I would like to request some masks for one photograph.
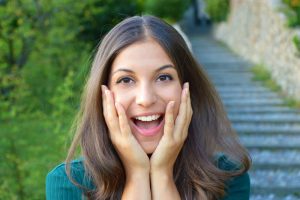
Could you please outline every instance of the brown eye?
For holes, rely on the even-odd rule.
[[[161,75],[158,77],[159,81],[168,81],[173,80],[172,76],[168,75]]]
[[[133,80],[132,79],[128,77],[126,77],[119,79],[117,82],[117,84],[122,83],[129,84],[131,80],[132,82]]]

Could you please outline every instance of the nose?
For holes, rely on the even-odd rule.
[[[157,94],[155,88],[154,88],[148,84],[144,84],[140,86],[136,94],[136,104],[137,104],[144,107],[149,107],[154,104],[157,100]]]

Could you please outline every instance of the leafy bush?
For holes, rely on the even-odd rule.
[[[44,199],[45,195],[45,179],[47,172],[57,164],[63,161],[67,150],[65,146],[67,133],[71,121],[72,115],[65,115],[55,119],[44,116],[37,118],[30,118],[21,120],[15,119],[0,125],[0,134],[2,139],[0,141],[0,152],[2,156],[0,158],[0,199]],[[59,133],[55,132],[57,120],[63,123]]]
[[[79,13],[77,18],[80,19],[79,33],[78,35],[80,39],[89,42],[95,43],[99,41],[103,35],[110,30],[110,29],[124,18],[142,13],[143,1],[139,0],[121,0],[123,1],[115,0],[109,0],[111,1],[102,0],[93,1],[89,1],[85,3],[81,7],[81,12]]]
[[[269,71],[265,66],[261,65],[255,65],[251,70],[254,74],[254,78],[253,76],[252,80],[257,81],[261,81],[263,85],[271,89],[272,91],[277,92],[281,90],[281,87],[273,80],[270,72]]]
[[[288,25],[292,27],[300,25],[300,0],[283,0],[283,2],[292,10],[286,11],[284,11],[284,12],[288,18]]]
[[[109,1],[101,0],[77,1],[65,0],[54,0],[50,2],[46,0],[37,1],[31,0],[12,0],[10,1],[3,1],[0,5],[0,50],[1,54],[0,59],[0,107],[3,112],[1,114],[2,119],[8,117],[12,118],[16,115],[38,112],[46,112],[49,114],[53,109],[53,105],[50,100],[57,89],[64,81],[70,70],[73,70],[76,77],[73,88],[79,95],[87,68],[86,63],[89,57],[91,50],[108,30],[126,16],[137,14],[141,12],[142,0],[129,0],[121,1],[113,0]],[[20,90],[20,86],[24,87]]]
[[[253,72],[254,76],[252,79],[252,80],[257,81],[259,81],[266,87],[277,93],[283,98],[284,102],[285,105],[290,107],[293,108],[299,109],[300,107],[300,101],[297,100],[293,98],[287,97],[286,93],[282,90],[282,89],[272,78],[271,74],[267,68],[263,65],[261,64],[257,64],[251,68],[252,74]]]
[[[146,0],[145,3],[145,11],[147,14],[151,14],[156,16],[162,18],[171,23],[173,23],[181,19],[185,11],[190,3],[190,1],[186,0],[163,0],[165,1],[157,0]]]
[[[231,0],[205,0],[206,4],[206,10],[210,17],[213,21],[218,22],[224,21],[226,20],[229,13],[230,1]]]
[[[300,39],[298,35],[295,35],[293,38],[293,42],[295,46],[299,53],[300,51]]]

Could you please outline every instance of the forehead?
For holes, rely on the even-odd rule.
[[[156,69],[166,65],[174,65],[170,58],[164,50],[159,43],[152,39],[146,39],[148,40],[136,42],[122,50],[114,60],[111,69],[111,73],[121,68],[125,68],[129,69],[133,71],[146,71],[148,72],[152,70],[156,70]]]

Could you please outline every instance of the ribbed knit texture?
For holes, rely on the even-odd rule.
[[[79,200],[84,199],[83,193],[81,189],[76,187],[69,179],[65,171],[65,163],[62,163],[49,172],[46,178],[46,200]],[[233,178],[227,182],[227,195],[219,200],[249,200],[250,192],[250,181],[248,173],[245,173],[241,175]],[[72,177],[76,180],[75,181],[92,190],[94,187],[93,183],[85,177],[85,172],[82,159],[72,161],[71,166]],[[225,156],[220,156],[216,165],[221,169],[228,171],[235,170],[237,167],[233,163],[228,161]]]

